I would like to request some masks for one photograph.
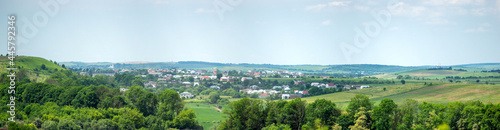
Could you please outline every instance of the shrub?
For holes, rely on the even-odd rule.
[[[45,121],[41,126],[42,129],[47,130],[53,130],[57,129],[57,124],[58,126],[57,122],[53,121],[52,121],[48,120],[50,121]]]
[[[68,120],[61,120],[57,126],[58,129],[63,130],[77,130],[81,129],[80,126],[73,122],[74,121]]]

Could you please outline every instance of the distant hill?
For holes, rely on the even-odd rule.
[[[432,78],[436,78],[440,79],[445,77],[448,76],[456,76],[465,77],[474,76],[479,77],[500,76],[500,73],[490,72],[480,72],[483,71],[489,71],[495,68],[480,68],[483,67],[487,67],[483,65],[457,65],[451,70],[437,70],[421,69],[405,71],[385,74],[375,75],[372,77],[394,79],[399,75],[405,75],[421,77]],[[492,67],[500,64],[489,64],[491,65],[486,65]],[[465,71],[458,71],[460,70],[467,70]],[[478,68],[472,68],[474,67],[480,67]],[[467,66],[468,67],[463,67],[463,66]]]
[[[247,70],[262,71],[267,70],[300,72],[306,74],[323,75],[344,76],[348,77],[371,76],[382,78],[395,78],[398,74],[415,76],[438,77],[442,77],[450,75],[468,76],[471,75],[484,76],[495,75],[497,74],[486,74],[478,73],[482,70],[496,69],[500,68],[500,63],[482,63],[474,64],[454,65],[453,68],[463,68],[469,71],[465,72],[450,70],[437,70],[431,71],[426,69],[432,66],[404,66],[388,65],[366,64],[327,65],[284,65],[262,64],[256,64],[242,63],[238,64],[230,63],[220,63],[197,61],[164,62],[131,62],[123,63],[101,62],[90,63],[82,62],[60,62],[59,65],[45,59],[39,57],[25,56],[18,56],[16,59],[16,65],[28,70],[38,70],[38,72],[32,72],[30,76],[33,77],[38,74],[37,78],[48,77],[48,71],[56,69],[65,69],[59,66],[64,64],[67,68],[97,68],[106,69],[112,66],[116,69],[148,69],[152,68],[157,69],[175,68],[182,69],[204,69],[210,71],[217,69],[224,71],[232,70],[249,71]],[[7,72],[8,60],[6,56],[2,56],[0,59],[0,72]],[[42,64],[46,65],[47,70],[39,70]]]
[[[246,71],[250,70],[259,71],[269,70],[280,71],[285,71],[300,72],[306,74],[323,75],[327,75],[353,77],[368,76],[375,75],[381,78],[391,78],[395,77],[395,74],[399,72],[415,76],[419,74],[425,76],[446,76],[450,74],[461,74],[461,72],[447,71],[428,71],[428,73],[420,70],[425,70],[436,66],[406,66],[388,65],[366,64],[357,64],[335,65],[284,65],[262,64],[256,64],[242,63],[238,64],[230,63],[220,63],[197,61],[180,61],[178,62],[141,62],[119,63],[102,62],[96,63],[70,62],[63,62],[67,67],[74,68],[99,68],[103,69],[110,68],[111,65],[116,69],[151,69],[149,68],[158,69],[174,68],[183,69],[202,69],[209,70],[218,69],[223,71],[232,70]],[[457,68],[464,68],[473,71],[487,70],[493,68],[500,68],[500,63],[481,63],[479,64],[473,64],[455,65],[450,67]]]
[[[470,64],[458,65],[456,65],[452,67],[457,67],[472,68],[488,69],[500,69],[500,63],[478,63],[474,64]]]
[[[103,69],[110,68],[112,65],[114,69],[148,69],[152,68],[157,69],[176,68],[181,69],[204,69],[210,71],[214,69],[218,69],[223,71],[232,70],[249,71],[247,70],[262,71],[267,70],[300,72],[305,74],[326,75],[342,76],[355,77],[360,76],[380,74],[389,73],[412,70],[425,68],[423,67],[412,67],[389,65],[363,64],[339,65],[284,65],[262,64],[257,64],[241,63],[237,64],[229,63],[219,63],[196,61],[181,61],[179,62],[156,62],[134,63],[112,63],[106,62],[94,63],[72,62],[63,62],[67,67],[72,68],[99,68]]]

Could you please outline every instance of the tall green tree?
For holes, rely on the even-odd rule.
[[[169,89],[168,89],[161,92],[160,93],[158,97],[161,103],[160,107],[159,105],[158,115],[164,120],[173,120],[176,115],[180,113],[184,106],[184,103],[177,92]]]
[[[70,103],[76,107],[90,107],[97,108],[98,102],[99,104],[99,99],[95,91],[96,89],[96,87],[92,85],[88,87],[86,87],[80,90],[76,96]]]
[[[187,109],[182,111],[174,118],[173,123],[175,127],[175,128],[182,129],[195,129],[199,128],[198,123],[197,121],[195,112],[191,109]]]
[[[461,118],[461,114],[464,108],[465,108],[465,104],[461,102],[452,102],[447,105],[447,108],[445,114],[447,123],[450,127],[452,129],[458,129],[457,124],[457,123],[460,119]]]
[[[312,103],[307,105],[306,109],[306,113],[308,122],[312,122],[316,119],[320,119],[322,124],[329,126],[330,126],[334,125],[337,119],[341,114],[341,110],[336,107],[336,104],[328,100],[322,99],[317,99]]]
[[[306,107],[305,101],[302,101],[301,98],[296,98],[289,102],[284,106],[284,113],[286,118],[285,119],[285,123],[291,126],[292,129],[301,129],[301,126],[306,123],[306,111],[305,107]]]
[[[365,95],[359,94],[357,95],[354,96],[356,97],[351,98],[351,102],[348,105],[348,107],[346,111],[351,115],[354,115],[360,111],[358,110],[362,107],[364,107],[365,110],[368,111],[372,110],[373,104],[373,103],[369,101],[369,97]]]
[[[374,108],[372,117],[374,121],[374,123],[371,128],[373,129],[380,130],[386,130],[391,128],[392,124],[391,124],[393,116],[394,116],[394,111],[397,107],[397,105],[392,101],[394,100],[390,99],[384,98],[378,106]]]
[[[225,121],[220,124],[219,129],[223,130],[234,129],[262,129],[265,125],[265,121],[266,117],[264,113],[264,108],[263,104],[261,100],[244,98],[237,101],[230,103],[228,107],[231,109],[227,110],[229,109],[224,109],[224,114],[228,115],[227,116]]]
[[[354,117],[356,118],[355,124],[353,126],[349,126],[350,129],[353,130],[370,130],[370,128],[372,124],[373,123],[371,118],[370,117],[370,112],[367,112],[364,107],[361,107],[355,115]]]
[[[214,104],[218,102],[217,101],[220,99],[220,95],[216,92],[211,92],[209,96],[209,99],[210,103]]]
[[[24,84],[19,88],[24,88],[24,90],[22,93],[22,99],[23,99],[25,103],[40,103],[41,99],[47,94],[49,94],[50,96],[49,90],[55,86],[50,84],[44,83],[27,83],[29,84]],[[50,99],[45,99],[48,100],[52,100]]]
[[[266,125],[277,124],[284,124],[284,120],[286,117],[281,113],[283,113],[283,109],[284,107],[288,102],[283,100],[279,100],[277,101],[269,101],[266,103],[266,107],[267,106],[265,111],[267,112],[266,123]]]
[[[81,127],[72,121],[70,120],[62,120],[58,122],[57,128],[60,130],[80,130],[81,128]]]
[[[155,114],[157,110],[158,100],[157,96],[154,94],[150,92],[146,92],[146,93],[140,96],[139,99],[139,103],[138,101],[137,106],[140,112],[141,112],[145,115],[143,116],[147,116]]]
[[[417,121],[416,118],[417,118],[418,110],[418,101],[411,99],[406,99],[401,105],[399,109],[400,113],[402,116],[402,120],[399,125],[398,128],[398,129],[407,130],[412,129],[413,124]]]
[[[354,120],[355,120],[354,116],[353,116],[346,114],[341,114],[343,115],[339,116],[336,123],[343,128],[341,129],[344,130],[349,130],[349,126],[354,125],[355,125],[354,122],[355,124]]]

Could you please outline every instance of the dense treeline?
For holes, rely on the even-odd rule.
[[[370,129],[379,130],[395,129],[400,130],[408,130],[413,129],[417,130],[440,129],[474,129],[489,130],[500,129],[500,104],[484,104],[479,101],[455,102],[447,104],[435,104],[426,102],[420,103],[414,100],[408,99],[398,106],[392,99],[383,99],[378,106],[374,106],[367,96],[363,95],[356,95],[351,101],[343,113],[333,102],[322,99],[318,99],[312,103],[307,104],[299,98],[289,101],[280,100],[264,102],[260,100],[244,98],[229,104],[229,109],[223,111],[228,117],[218,128],[223,130],[230,129],[307,129],[323,129],[346,130],[350,129],[357,130],[366,130]]]
[[[113,77],[103,76],[98,76],[92,77],[88,76],[78,75],[68,70],[58,70],[51,73],[50,77],[43,83],[32,82],[27,78],[23,78],[23,80],[16,82],[15,103],[16,110],[15,117],[16,122],[6,122],[6,120],[0,122],[2,126],[7,124],[9,129],[45,129],[49,130],[58,129],[62,130],[71,129],[201,129],[201,126],[197,123],[195,112],[189,109],[184,109],[184,103],[177,92],[173,90],[167,89],[160,91],[153,91],[143,88],[143,83],[142,79],[129,74],[117,74]],[[7,74],[0,74],[0,91],[7,92],[9,85]],[[0,118],[5,119],[12,116],[7,113],[9,106],[3,105],[0,108],[1,111]],[[11,95],[7,93],[0,93],[1,97],[0,104],[7,104]],[[121,92],[119,87],[129,87],[129,91]]]

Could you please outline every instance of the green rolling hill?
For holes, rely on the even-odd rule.
[[[407,99],[413,99],[421,102],[442,103],[447,103],[457,101],[461,101],[463,102],[473,100],[473,101],[477,100],[481,101],[485,103],[500,103],[500,85],[471,84],[459,83],[443,83],[431,85],[425,85],[420,83],[418,84],[391,85],[380,87],[367,88],[363,89],[329,94],[303,98],[306,102],[312,102],[317,99],[326,99],[335,102],[344,107],[349,103],[351,98],[358,94],[364,94],[370,97],[370,99],[376,103],[385,98],[393,99],[396,103],[400,103]],[[383,88],[387,88],[384,92]]]
[[[33,81],[39,82],[43,82],[49,77],[51,73],[57,70],[60,70],[65,69],[60,66],[50,61],[43,58],[38,57],[24,56],[19,56],[14,59],[15,64],[15,67],[21,69],[16,70],[17,74],[23,74]],[[8,58],[5,56],[1,56],[0,59],[0,73],[8,73],[7,67],[8,68],[10,67]],[[42,65],[45,65],[45,69],[42,69]],[[24,71],[21,73],[19,73],[19,71]]]
[[[474,76],[479,77],[479,76],[483,77],[494,76],[500,76],[500,73],[490,72],[482,72],[480,71],[487,70],[489,69],[473,68],[458,68],[458,67],[455,69],[463,69],[468,71],[445,70],[433,70],[423,69],[406,71],[400,72],[390,73],[378,75],[374,75],[373,77],[388,79],[394,79],[399,75],[407,75],[411,76],[424,77],[434,79],[436,78],[441,79],[447,76],[456,76],[465,77]]]

